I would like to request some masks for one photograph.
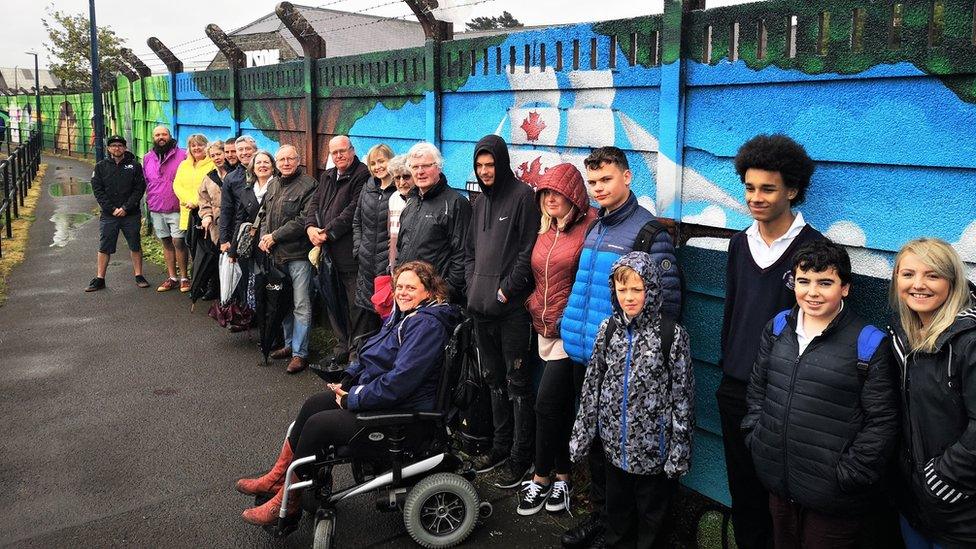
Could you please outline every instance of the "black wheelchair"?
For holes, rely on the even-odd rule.
[[[454,331],[445,348],[434,411],[425,412],[367,412],[356,414],[361,428],[347,446],[323,448],[320,453],[293,461],[288,468],[281,510],[277,524],[266,528],[276,537],[286,536],[296,529],[303,513],[287,517],[288,501],[301,489],[301,508],[315,517],[313,548],[326,549],[332,547],[337,524],[336,506],[345,499],[370,493],[375,495],[377,508],[382,511],[401,511],[407,532],[421,546],[431,548],[449,547],[462,543],[473,531],[478,521],[491,515],[491,503],[481,501],[473,482],[475,473],[470,464],[458,457],[456,440],[464,388],[477,365],[472,363],[471,319],[465,319]],[[349,463],[355,480],[351,486],[334,490],[332,473],[335,466]],[[294,480],[297,472],[304,480]]]

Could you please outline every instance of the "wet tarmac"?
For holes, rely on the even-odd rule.
[[[48,185],[48,193],[54,199],[55,211],[48,221],[54,223],[54,233],[50,247],[63,247],[76,238],[78,229],[95,217],[95,210],[92,206],[92,188],[90,180],[61,173],[56,173],[53,182]]]

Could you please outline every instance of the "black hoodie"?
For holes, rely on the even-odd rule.
[[[506,143],[497,135],[488,135],[481,139],[475,148],[474,159],[484,153],[490,154],[495,160],[495,176],[492,186],[486,186],[475,172],[483,196],[472,205],[472,221],[467,240],[467,258],[465,272],[468,291],[468,310],[486,316],[501,316],[511,309],[524,307],[524,301],[533,289],[534,280],[531,268],[531,255],[540,225],[540,215],[532,188],[514,176]],[[499,288],[508,300],[504,303],[500,302],[497,295]]]
[[[92,190],[103,214],[107,216],[112,216],[115,209],[121,207],[125,209],[127,215],[139,215],[141,211],[140,204],[146,189],[146,185],[141,165],[131,152],[125,151],[122,160],[118,163],[110,156],[97,163],[93,171],[91,180]]]

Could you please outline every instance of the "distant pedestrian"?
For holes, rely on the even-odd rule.
[[[147,189],[146,198],[155,235],[161,240],[168,277],[156,290],[160,293],[181,287],[181,277],[189,290],[187,251],[184,242],[186,232],[180,228],[180,202],[173,189],[173,184],[179,164],[186,158],[186,151],[178,147],[168,128],[158,125],[153,131],[153,146],[142,158]]]
[[[130,253],[136,284],[143,289],[150,286],[144,277],[140,237],[141,217],[141,201],[146,188],[142,167],[131,152],[127,151],[125,138],[114,134],[107,139],[108,157],[96,164],[91,181],[93,193],[100,207],[100,240],[97,261],[97,273],[85,290],[91,292],[106,288],[105,277],[111,254],[115,253],[119,232],[125,237]]]

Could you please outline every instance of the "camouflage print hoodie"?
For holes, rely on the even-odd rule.
[[[629,266],[642,277],[645,289],[645,306],[635,318],[627,320],[612,290],[611,297],[617,328],[608,333],[609,318],[602,321],[582,389],[581,400],[570,443],[571,460],[578,462],[584,458],[597,434],[601,437],[606,457],[614,466],[633,474],[665,474],[671,478],[677,478],[689,470],[694,416],[694,380],[688,334],[680,325],[676,324],[669,362],[662,359],[660,331],[663,298],[659,270],[646,252],[630,252],[614,262],[611,273],[620,266]],[[613,291],[612,274],[609,283]]]

